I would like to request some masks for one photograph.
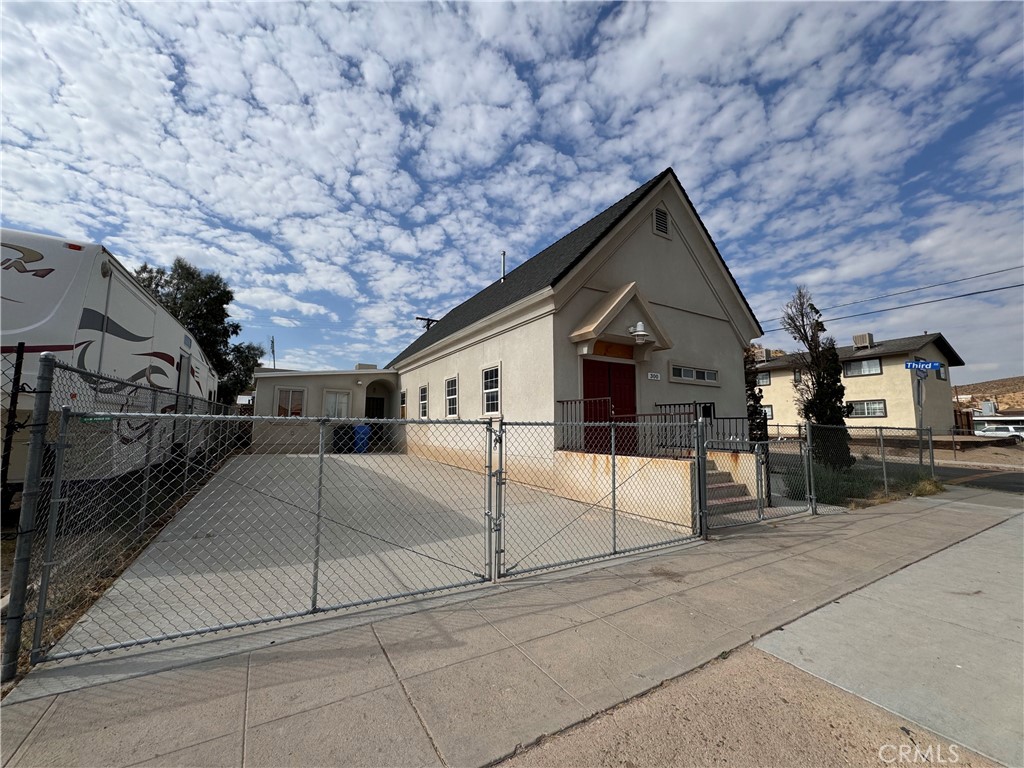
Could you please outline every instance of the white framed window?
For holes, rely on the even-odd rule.
[[[445,380],[445,401],[446,417],[458,417],[458,384],[457,377],[453,377]]]
[[[948,372],[946,364],[942,363],[944,364],[940,364],[940,368],[936,371],[936,375],[937,379],[944,381],[948,379]]]
[[[706,369],[688,366],[677,363],[670,363],[670,380],[674,382],[715,386],[719,385],[718,371],[710,369]]]
[[[844,362],[843,367],[844,377],[852,377],[874,375],[880,375],[882,371],[879,357],[870,359],[856,360]]]
[[[322,416],[329,418],[349,418],[349,412],[351,395],[349,391],[335,390],[325,389],[323,396],[323,405]]]
[[[500,389],[500,366],[496,366],[487,368],[482,371],[482,406],[484,414],[496,414],[500,413],[501,406]]]
[[[802,381],[802,371],[799,369],[795,369],[793,372],[793,384],[800,384]]]
[[[428,385],[423,385],[419,387],[419,417],[424,419],[428,418]]]
[[[885,399],[875,400],[853,401],[847,403],[852,407],[851,417],[856,418],[883,418],[887,416],[886,403]]]
[[[277,416],[304,416],[304,411],[305,389],[301,388],[288,388],[276,387]]]
[[[770,371],[764,371],[757,374],[756,386],[762,387],[765,386],[769,386],[771,383],[771,375]]]
[[[400,419],[407,419],[407,394],[406,390],[401,390],[400,395]]]
[[[762,404],[760,407],[765,416],[768,421],[773,420],[773,406],[769,404]]]

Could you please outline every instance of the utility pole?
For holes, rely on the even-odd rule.
[[[276,369],[276,355],[275,342],[275,338],[272,334],[270,341],[270,349],[272,357],[272,366],[275,371]]]

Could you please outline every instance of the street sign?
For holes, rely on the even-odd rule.
[[[942,366],[941,362],[929,361],[905,361],[905,369],[910,370],[917,370],[921,371],[934,370],[940,370]]]

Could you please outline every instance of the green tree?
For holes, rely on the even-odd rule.
[[[757,386],[758,372],[754,346],[746,346],[744,350],[744,366],[749,440],[756,442],[768,440],[767,415],[762,406],[763,396],[763,390]]]
[[[793,355],[796,367],[801,370],[801,380],[795,386],[797,392],[796,403],[803,418],[815,424],[845,428],[845,418],[850,415],[851,407],[845,404],[845,388],[842,382],[842,368],[834,338],[826,334],[826,328],[808,290],[800,285],[792,298],[785,306],[780,324],[803,348]],[[816,458],[835,468],[850,467],[854,461],[849,449],[849,434],[846,429],[818,430],[820,437],[813,442]]]
[[[253,371],[264,351],[258,344],[232,344],[231,339],[242,331],[240,324],[229,319],[228,306],[233,299],[233,293],[224,279],[215,272],[204,273],[181,258],[176,258],[170,270],[144,264],[136,270],[135,277],[188,331],[196,340],[208,358],[213,369],[220,378],[218,397],[221,402],[233,404],[238,394],[246,389],[251,381]]]

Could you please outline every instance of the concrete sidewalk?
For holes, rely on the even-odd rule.
[[[959,487],[946,493],[825,517],[803,517],[735,529],[706,544],[523,579],[419,603],[248,633],[243,638],[214,639],[36,669],[3,702],[3,765],[482,765],[638,694],[907,565],[1020,514],[1021,497]]]
[[[854,593],[758,640],[756,646],[806,671],[1008,766],[1024,766],[1024,668],[1024,523],[1019,516]]]

